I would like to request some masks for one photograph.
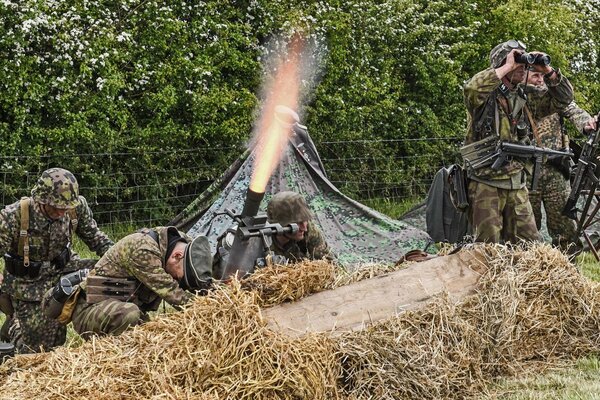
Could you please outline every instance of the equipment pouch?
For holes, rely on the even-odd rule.
[[[6,270],[11,274],[17,277],[23,278],[24,277],[31,279],[34,279],[38,277],[43,263],[38,261],[31,261],[29,266],[25,266],[23,257],[18,256],[14,256],[10,254],[6,253],[4,256]]]
[[[488,136],[488,137],[460,148],[461,155],[465,163],[465,167],[469,169],[476,170],[492,165],[497,157],[497,152],[498,136]]]
[[[468,182],[466,175],[466,171],[459,165],[451,165],[448,177],[449,183],[449,190],[451,202],[458,211],[464,212],[468,209],[469,205],[467,190]]]
[[[134,278],[125,278],[107,277],[95,275],[87,276],[86,299],[87,303],[92,304],[108,299],[113,299],[125,302],[131,302],[136,298],[136,294],[138,287],[141,284]]]
[[[61,252],[61,253],[54,258],[51,263],[54,265],[57,270],[61,270],[64,269],[69,262],[71,258],[71,252],[70,248],[72,243],[68,243],[65,247]]]

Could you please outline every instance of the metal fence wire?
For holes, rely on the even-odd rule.
[[[0,195],[3,206],[13,203],[23,196],[27,196],[43,170],[58,166],[71,170],[79,180],[81,194],[86,197],[93,210],[95,218],[101,226],[119,225],[148,226],[164,224],[182,210],[211,184],[244,150],[243,146],[235,147],[206,146],[187,150],[178,149],[150,152],[133,150],[92,154],[48,155],[34,158],[23,154],[5,155],[0,156],[0,179],[3,183]],[[436,171],[457,161],[459,138],[420,138],[418,139],[323,141],[315,143],[330,181],[344,193],[359,201],[373,201],[400,202],[425,196]],[[159,165],[153,161],[167,157],[171,159],[172,168],[148,168],[148,165]],[[206,155],[216,153],[224,154],[220,162],[211,164],[206,162]],[[139,167],[132,169],[132,159],[140,158]],[[125,159],[129,167],[124,169]]]

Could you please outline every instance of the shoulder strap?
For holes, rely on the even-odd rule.
[[[67,214],[68,214],[70,218],[71,230],[72,234],[76,232],[78,225],[77,213],[76,208],[72,208],[67,210]]]
[[[527,107],[527,103],[524,107],[524,109],[529,120],[533,133],[533,135],[538,146],[542,147],[541,137],[540,139],[539,133],[537,129],[537,124],[535,120],[533,118],[528,106]]]
[[[23,258],[25,267],[28,267],[30,263],[29,256],[29,238],[28,234],[29,222],[29,212],[30,200],[27,196],[20,199],[20,209],[21,213],[20,220],[20,227],[18,247],[18,255]]]
[[[137,231],[140,233],[141,233],[145,234],[149,236],[158,244],[159,244],[159,236],[157,232],[153,229],[147,228],[143,228]]]

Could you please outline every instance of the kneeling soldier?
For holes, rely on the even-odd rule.
[[[186,235],[173,227],[159,227],[152,229],[146,229],[127,236],[115,244],[99,261],[71,298],[78,296],[71,316],[75,330],[84,338],[88,338],[93,334],[109,334],[118,335],[131,326],[140,324],[148,319],[147,312],[157,310],[162,299],[177,308],[190,300],[196,291],[206,291],[211,284],[212,257],[207,237],[200,236],[192,240]]]

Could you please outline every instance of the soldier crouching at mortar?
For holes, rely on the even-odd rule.
[[[52,168],[43,172],[31,192],[31,197],[25,197],[0,211],[0,252],[4,255],[5,265],[4,278],[2,284],[2,311],[7,314],[7,320],[3,329],[3,339],[12,341],[18,353],[28,353],[51,349],[64,343],[66,339],[66,327],[43,314],[41,304],[43,294],[57,283],[62,275],[66,273],[92,267],[97,260],[81,259],[71,248],[74,233],[79,236],[87,246],[99,256],[103,255],[113,243],[106,234],[100,231],[85,198],[79,195],[79,186],[75,177],[71,172],[61,168]]]
[[[332,262],[334,258],[319,228],[312,222],[313,216],[305,200],[300,194],[290,191],[284,191],[276,194],[272,197],[267,207],[267,213],[268,221],[272,223],[278,223],[284,226],[294,223],[298,225],[298,232],[291,234],[275,235],[272,240],[271,251],[291,261],[300,261],[305,259],[314,260],[325,259]]]
[[[516,40],[510,40],[494,47],[490,54],[490,67],[476,74],[464,85],[464,99],[468,114],[468,127],[465,142],[461,152],[469,179],[468,192],[470,203],[470,218],[476,241],[497,243],[540,240],[528,195],[525,172],[532,174],[533,186],[537,181],[535,170],[539,170],[543,155],[562,153],[556,151],[552,152],[541,147],[541,142],[537,134],[535,121],[547,115],[559,112],[573,101],[573,90],[567,78],[550,66],[550,56],[540,52],[526,53],[524,44]],[[527,96],[522,87],[529,71],[541,72],[548,91],[542,96]],[[504,149],[517,147],[519,155],[514,155]],[[536,161],[534,171],[531,161],[533,157]]]
[[[76,281],[66,282],[62,288],[58,287],[46,293],[44,301],[45,312],[62,318],[63,323],[67,323],[71,318],[76,332],[86,339],[93,335],[119,335],[129,327],[140,324],[148,320],[148,311],[156,311],[163,300],[177,308],[191,300],[196,292],[204,292],[211,287],[212,258],[207,237],[200,236],[192,240],[186,235],[173,227],[158,227],[151,229],[145,229],[127,236],[115,244],[98,262],[78,286]]]

